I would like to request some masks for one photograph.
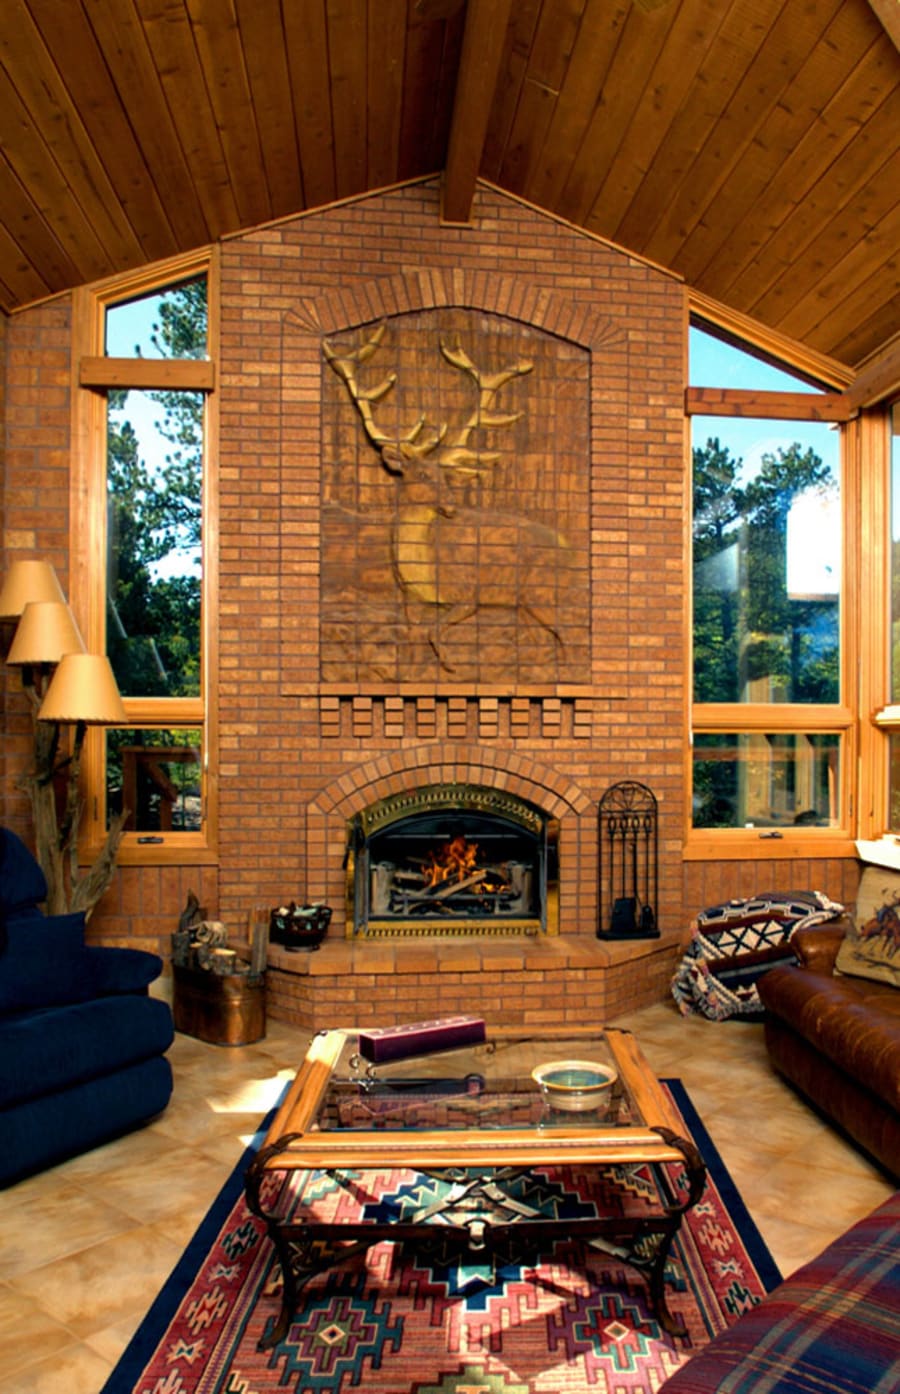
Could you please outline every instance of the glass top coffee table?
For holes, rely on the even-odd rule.
[[[386,1239],[410,1244],[431,1257],[469,1252],[502,1263],[540,1251],[558,1238],[574,1239],[626,1262],[644,1275],[656,1316],[666,1331],[682,1335],[665,1302],[665,1263],[684,1214],[697,1202],[705,1186],[705,1166],[692,1142],[679,1134],[683,1123],[629,1031],[614,1029],[595,1031],[491,1031],[485,1043],[375,1065],[360,1056],[356,1032],[322,1031],[313,1038],[293,1083],[244,1179],[248,1205],[265,1222],[282,1267],[283,1295],[280,1316],[259,1345],[268,1348],[284,1340],[308,1279]],[[298,1169],[324,1173],[349,1188],[357,1174],[400,1167],[445,1181],[440,1199],[411,1213],[372,1218],[351,1207],[324,1220],[287,1182]],[[540,1180],[556,1167],[615,1169],[632,1165],[648,1167],[658,1193],[644,1213],[559,1216],[540,1204]],[[596,1100],[583,1090],[597,1065],[611,1068],[616,1078],[610,1090]],[[532,1072],[547,1063],[560,1066],[561,1092],[546,1094]],[[527,1176],[530,1199],[524,1204],[515,1182]]]

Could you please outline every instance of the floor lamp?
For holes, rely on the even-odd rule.
[[[17,622],[6,663],[21,668],[23,686],[32,710],[34,737],[33,768],[23,782],[31,800],[37,857],[48,883],[47,910],[51,915],[79,909],[89,912],[108,886],[113,874],[124,818],[113,820],[103,848],[91,867],[81,875],[78,866],[78,835],[82,810],[80,779],[82,749],[88,725],[127,725],[127,716],[107,657],[85,652],[85,646],[51,565],[46,562],[14,561],[0,592],[0,619]],[[61,778],[66,792],[60,808],[56,787]],[[64,727],[74,727],[70,740],[63,741]]]

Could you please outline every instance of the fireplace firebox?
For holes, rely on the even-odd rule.
[[[553,933],[558,931],[558,822],[534,804],[499,789],[474,785],[443,784],[422,786],[375,802],[349,820],[347,850],[347,929],[350,936],[503,935]]]

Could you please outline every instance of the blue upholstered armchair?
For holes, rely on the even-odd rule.
[[[172,1092],[172,1072],[165,1054],[174,1036],[169,1005],[148,995],[148,986],[161,972],[162,959],[144,951],[85,945],[83,913],[47,917],[37,908],[48,892],[42,870],[20,839],[8,830],[0,828],[0,1138],[0,1185],[5,1185],[144,1123],[164,1109]]]

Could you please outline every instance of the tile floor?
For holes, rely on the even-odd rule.
[[[146,1128],[0,1192],[0,1390],[8,1394],[96,1394],[262,1118],[290,1078],[305,1041],[302,1032],[270,1021],[266,1038],[254,1046],[223,1049],[179,1035],[170,1053],[177,1083],[169,1109]],[[791,1271],[892,1192],[894,1184],[818,1119],[769,1069],[759,1025],[680,1018],[673,1005],[662,1002],[614,1024],[631,1026],[659,1076],[681,1077],[784,1275]]]

